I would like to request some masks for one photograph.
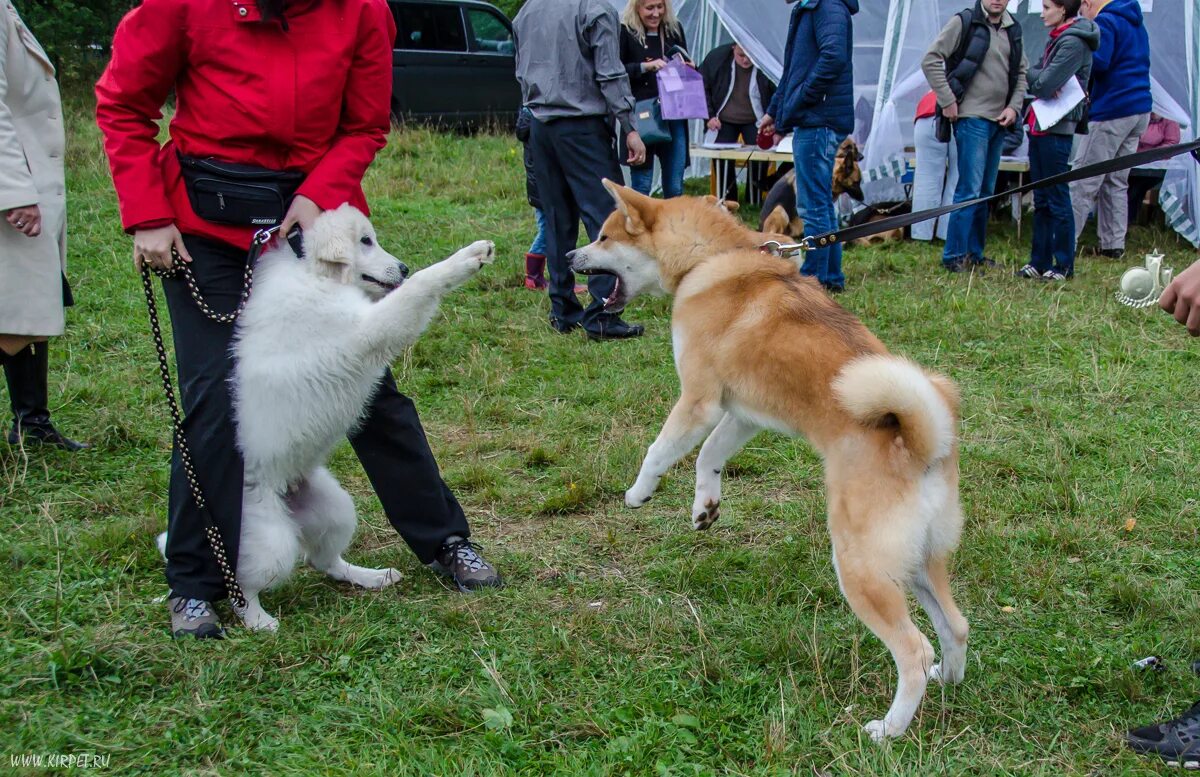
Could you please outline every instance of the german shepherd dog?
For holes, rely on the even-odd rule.
[[[958,493],[958,392],[953,382],[893,354],[858,320],[826,295],[813,279],[801,276],[793,263],[756,250],[757,236],[734,216],[699,198],[652,199],[608,181],[604,182],[617,204],[596,241],[570,254],[575,272],[613,274],[618,282],[606,304],[617,308],[640,294],[673,294],[672,337],[681,394],[624,498],[632,509],[646,505],[666,471],[701,442],[691,516],[695,530],[709,529],[721,510],[721,474],[726,462],[762,428],[806,437],[824,459],[834,566],[843,593],[854,612],[891,652],[898,670],[898,688],[887,715],[864,726],[875,740],[901,735],[909,725],[931,679],[955,684],[964,678],[968,625],[952,598],[948,574],[949,557],[958,545],[962,522]],[[933,646],[911,621],[906,593],[911,590],[929,615],[941,644],[941,663],[935,663]]]

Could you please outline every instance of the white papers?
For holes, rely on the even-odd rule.
[[[682,81],[678,73],[668,68],[658,71],[658,81],[660,86],[666,91],[672,93],[680,91],[683,88]]]
[[[788,134],[771,150],[778,153],[789,154],[793,153],[793,134]]]
[[[1082,88],[1076,78],[1072,75],[1054,97],[1046,99],[1037,99],[1033,101],[1032,105],[1037,121],[1038,131],[1044,131],[1061,121],[1065,116],[1083,100],[1085,96]]]

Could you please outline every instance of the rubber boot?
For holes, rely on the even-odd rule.
[[[527,253],[525,259],[525,277],[524,282],[527,289],[540,291],[547,289],[547,284],[544,273],[546,264],[546,256],[539,254]]]
[[[14,420],[6,439],[12,445],[47,445],[61,448],[68,451],[77,451],[90,448],[90,444],[74,441],[59,433],[52,425],[48,408],[48,343],[32,343],[21,351],[9,357],[3,364]]]

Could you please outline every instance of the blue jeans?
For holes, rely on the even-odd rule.
[[[954,125],[954,140],[957,152],[959,177],[953,201],[957,203],[992,194],[994,190],[1003,146],[1004,130],[997,122],[975,117],[959,118]],[[950,216],[942,262],[948,266],[960,261],[978,262],[983,259],[989,209],[985,203],[953,212]]]
[[[793,135],[793,153],[796,175],[797,213],[804,221],[804,237],[821,235],[838,229],[833,203],[832,179],[835,154],[844,137],[832,129],[824,127],[811,128],[795,128]],[[819,282],[828,287],[845,287],[845,278],[842,272],[842,245],[838,243],[832,246],[808,251],[800,270],[802,274],[816,277]]]
[[[654,160],[658,159],[662,177],[663,198],[671,198],[681,196],[683,192],[683,180],[685,171],[688,149],[687,120],[672,120],[667,122],[671,131],[671,141],[647,146],[647,162],[640,167],[631,168],[631,187],[642,194],[649,195],[653,184]]]
[[[1075,228],[1069,183],[1034,190],[1034,217],[1032,246],[1030,263],[1042,274],[1052,269],[1067,276],[1072,275],[1075,250]],[[1030,179],[1034,182],[1069,171],[1074,136],[1049,134],[1030,137],[1029,151],[1030,159]]]
[[[535,217],[538,229],[537,233],[527,253],[544,256],[546,253],[546,236],[547,222],[544,212],[540,209],[534,208]]]

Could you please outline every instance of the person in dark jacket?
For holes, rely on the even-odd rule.
[[[659,96],[657,74],[677,51],[687,57],[687,41],[669,0],[629,0],[621,16],[620,57],[629,76],[631,90],[635,101],[651,100]],[[682,195],[688,152],[688,135],[687,120],[667,120],[671,135],[670,141],[647,145],[647,156],[644,164],[631,167],[631,187],[649,196],[653,183],[654,161],[658,160],[661,173],[663,197],[670,198]]]
[[[1078,16],[1081,0],[1043,0],[1042,20],[1050,31],[1049,40],[1039,64],[1028,70],[1028,93],[1036,99],[1053,98],[1073,77],[1085,91],[1090,78],[1092,55],[1101,41],[1099,30],[1091,20]],[[1062,282],[1073,274],[1075,250],[1075,231],[1069,187],[1066,183],[1034,190],[1034,223],[1030,262],[1015,273],[1020,277]],[[1043,127],[1038,120],[1036,102],[1028,112],[1030,173],[1032,182],[1068,172],[1075,131],[1086,110],[1086,101],[1081,101],[1061,120],[1049,127]]]
[[[742,143],[750,146],[756,142],[759,124],[775,94],[775,85],[751,60],[743,48],[737,42],[714,48],[701,64],[700,71],[704,79],[709,118],[707,129],[717,133],[715,140],[720,143]],[[737,187],[733,161],[726,161],[722,178],[727,182],[726,191],[722,193],[724,199],[737,200]],[[754,163],[748,172],[751,177],[759,175],[761,163]]]
[[[826,233],[836,228],[832,191],[833,164],[838,146],[854,129],[852,46],[852,16],[860,10],[858,0],[800,0],[792,11],[785,54],[784,69],[779,86],[760,125],[760,130],[774,132],[793,131],[793,149],[797,186],[797,211],[805,222],[804,235],[811,236]],[[828,291],[839,292],[844,289],[841,244],[812,250],[806,253],[801,272],[817,278]]]
[[[993,194],[1007,130],[1016,124],[1026,91],[1027,62],[1024,55],[1020,24],[1006,11],[1007,0],[977,0],[974,6],[951,17],[922,59],[922,68],[944,117],[952,123],[959,175],[954,197],[955,203]],[[987,205],[978,205],[951,213],[942,258],[943,267],[950,272],[962,272],[995,263],[984,256],[988,214]]]
[[[1100,32],[1100,44],[1093,56],[1092,84],[1089,130],[1077,149],[1075,163],[1077,167],[1134,153],[1140,137],[1147,128],[1153,104],[1150,81],[1150,48],[1139,0],[1084,0],[1081,6],[1083,15],[1094,20]],[[1077,241],[1090,211],[1095,210],[1100,255],[1115,259],[1123,256],[1128,222],[1128,169],[1072,183],[1070,187]]]

